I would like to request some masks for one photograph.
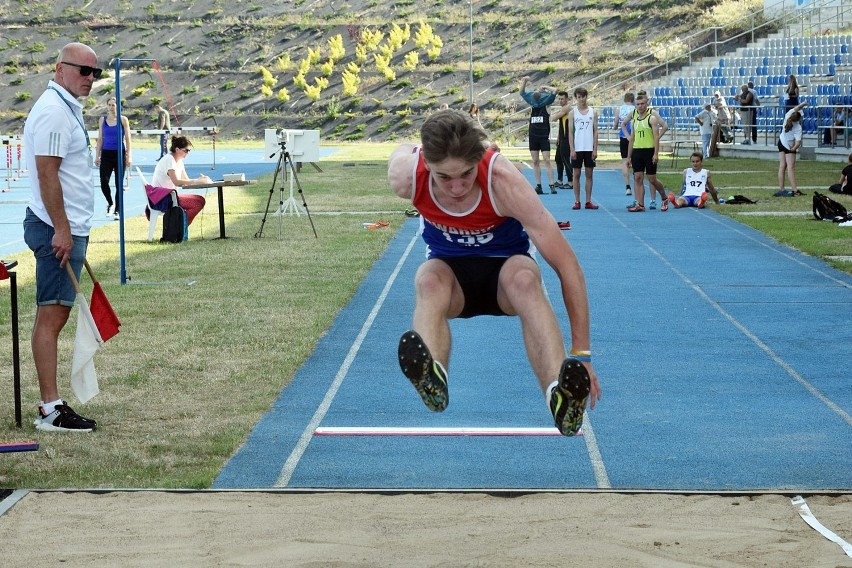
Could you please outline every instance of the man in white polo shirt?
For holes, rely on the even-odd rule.
[[[97,54],[88,46],[81,43],[69,43],[62,48],[56,63],[54,77],[28,115],[24,128],[24,155],[31,178],[32,194],[23,224],[25,241],[34,253],[36,261],[36,294],[37,308],[32,336],[32,350],[41,396],[35,427],[42,431],[87,432],[95,430],[96,422],[78,415],[59,397],[57,381],[58,357],[57,353],[58,337],[67,321],[77,295],[64,266],[70,262],[78,280],[85,257],[94,209],[94,193],[90,168],[93,162],[91,144],[85,127],[79,98],[88,96],[96,79],[100,78],[102,70],[97,67]]]

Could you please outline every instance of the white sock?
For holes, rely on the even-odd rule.
[[[46,416],[50,414],[55,411],[56,405],[64,403],[62,399],[59,399],[54,401],[46,403],[43,401],[41,401],[41,406],[43,409]]]
[[[545,393],[548,410],[550,408],[551,398],[553,389],[557,387],[559,380],[555,380],[546,388]]]

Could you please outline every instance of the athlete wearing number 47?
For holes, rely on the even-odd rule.
[[[567,437],[578,433],[589,398],[593,407],[602,394],[591,363],[589,310],[584,275],[573,250],[522,174],[504,156],[485,146],[485,133],[464,114],[450,110],[441,110],[428,117],[421,130],[421,146],[403,144],[390,155],[388,170],[390,186],[399,197],[410,199],[420,213],[428,257],[415,274],[416,301],[412,328],[401,336],[398,348],[399,365],[431,411],[443,411],[449,402],[448,369],[451,341],[449,319],[488,315],[519,315],[527,354],[558,429]],[[543,291],[540,268],[532,257],[532,244],[557,273],[571,328],[572,350],[567,357],[557,317]],[[493,338],[482,337],[482,344],[493,344]]]
[[[680,196],[676,197],[673,193],[669,193],[668,199],[675,208],[686,207],[691,207],[704,208],[707,199],[708,191],[716,204],[719,203],[718,196],[711,179],[711,174],[709,170],[703,168],[703,155],[699,152],[695,152],[690,155],[691,167],[684,170],[683,175],[684,182],[682,191]]]

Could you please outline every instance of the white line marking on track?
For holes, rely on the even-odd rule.
[[[605,489],[611,488],[610,482],[604,461],[598,445],[597,444],[588,409],[584,415],[582,429],[588,453],[598,488]],[[546,297],[550,300],[550,295],[542,278],[542,286]],[[533,257],[537,259],[537,250]]]
[[[852,288],[852,284],[848,283],[810,265],[791,255],[784,252],[777,247],[772,246],[737,228],[731,226],[727,223],[723,222],[719,215],[714,214],[704,211],[695,211],[702,214],[711,220],[762,246],[769,249],[795,263],[805,267],[816,273],[841,286],[847,288]]]
[[[390,276],[337,373],[326,394],[283,466],[277,480],[273,486],[277,488],[286,487],[290,480],[315,431],[328,411],[360,348],[400,271],[419,237],[414,235]]]
[[[597,487],[601,489],[610,489],[612,488],[603,459],[596,441],[596,438],[588,413],[584,414],[582,430],[591,462],[596,481]]]
[[[772,359],[777,364],[810,393],[842,418],[848,425],[852,426],[852,416],[845,411],[827,397],[801,375],[790,365],[746,327],[737,320],[718,303],[709,296],[699,285],[692,281],[667,260],[663,255],[631,229],[620,219],[610,213],[632,236],[656,256],[674,273],[685,283],[692,288],[695,292]],[[787,258],[809,268],[831,280],[849,288],[849,285],[782,252],[775,251]],[[751,237],[732,228],[731,229],[773,250],[776,250]]]

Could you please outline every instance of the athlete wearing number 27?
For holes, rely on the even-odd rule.
[[[534,196],[533,189],[516,167],[497,151],[486,148],[485,134],[467,115],[451,110],[442,110],[428,118],[421,129],[421,145],[403,144],[389,158],[388,176],[392,190],[400,197],[411,200],[420,213],[428,257],[415,274],[415,306],[412,329],[402,334],[398,348],[399,365],[430,410],[442,412],[449,403],[448,377],[451,337],[448,320],[483,315],[519,316],[528,357],[560,433],[570,437],[579,431],[589,398],[592,409],[602,393],[591,363],[589,309],[584,274],[574,253],[552,216]],[[558,275],[571,329],[571,350],[567,355],[557,318],[542,288],[540,268],[532,256],[536,249]],[[495,338],[482,338],[491,344]]]

